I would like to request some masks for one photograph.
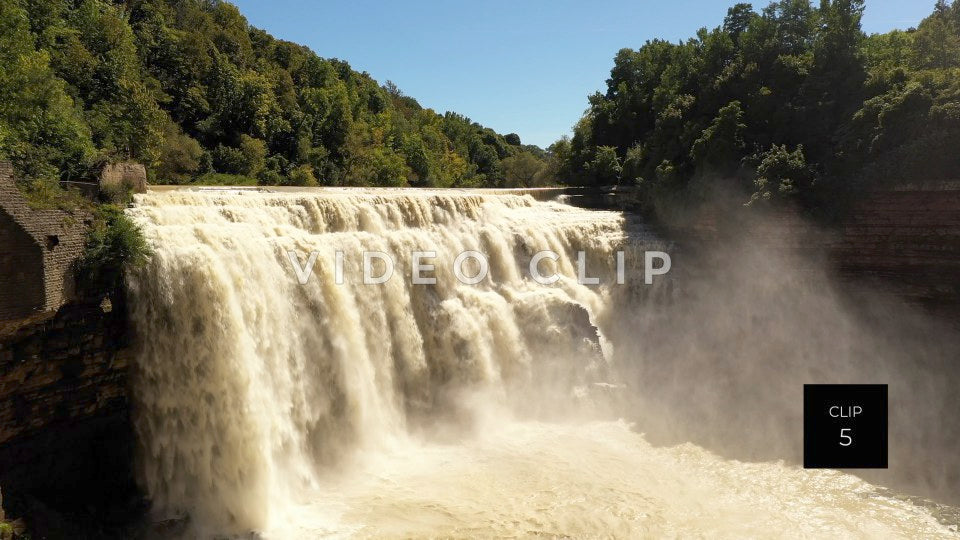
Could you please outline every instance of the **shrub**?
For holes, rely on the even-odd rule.
[[[595,185],[614,185],[618,184],[622,170],[621,164],[615,148],[608,146],[601,146],[597,148],[596,157],[588,165],[588,170],[594,181]]]
[[[302,165],[291,170],[291,171],[287,180],[286,185],[301,186],[313,187],[319,185],[311,167],[307,165]]]
[[[803,145],[799,145],[791,152],[786,145],[775,145],[760,156],[760,163],[757,169],[757,176],[755,183],[757,190],[752,196],[751,201],[766,200],[773,198],[787,198],[796,196],[800,192],[809,192],[815,175],[805,160]]]
[[[167,126],[163,144],[160,149],[160,157],[156,172],[157,183],[163,183],[182,184],[187,182],[197,173],[204,167],[203,158],[210,159],[209,155],[205,153],[199,142],[181,132],[179,127],[171,122]]]
[[[246,157],[241,149],[225,146],[221,144],[213,150],[212,155],[213,165],[218,172],[229,174],[242,174],[247,168],[247,164]]]
[[[124,206],[133,201],[132,189],[129,185],[122,184],[115,184],[101,185],[99,193],[99,198],[102,203]]]
[[[266,144],[261,140],[241,134],[239,148],[221,145],[215,148],[212,155],[214,166],[218,172],[248,176],[254,176],[264,168],[267,151]]]
[[[17,185],[30,207],[34,209],[58,209],[73,213],[78,209],[92,209],[92,202],[75,190],[66,190],[60,187],[59,183],[54,180],[46,179],[30,179],[17,180]]]
[[[94,223],[87,235],[86,247],[80,263],[80,277],[84,285],[97,289],[113,287],[120,283],[125,270],[141,266],[147,262],[152,252],[139,227],[123,213],[123,209],[118,206],[105,204],[98,207],[94,215]]]
[[[286,179],[280,173],[270,169],[265,169],[257,175],[257,180],[259,185],[280,185],[285,183]]]

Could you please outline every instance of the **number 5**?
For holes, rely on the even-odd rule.
[[[852,437],[845,432],[851,432],[851,428],[842,428],[840,431],[841,442],[839,444],[844,447],[852,445]],[[846,442],[842,441],[846,438]]]

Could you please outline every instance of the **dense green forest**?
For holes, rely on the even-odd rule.
[[[0,159],[9,159],[33,185],[89,177],[106,161],[136,160],[147,164],[152,182],[284,185],[541,186],[558,181],[580,185],[636,185],[650,202],[668,198],[693,200],[717,184],[745,191],[746,201],[792,200],[808,208],[828,208],[872,185],[956,178],[960,159],[960,3],[936,2],[933,13],[914,29],[866,36],[860,27],[863,0],[780,0],[757,11],[747,3],[733,6],[720,26],[678,44],[654,39],[636,50],[623,49],[616,55],[606,91],[589,97],[589,110],[574,128],[573,138],[563,138],[546,151],[523,145],[516,134],[503,136],[454,113],[438,114],[421,106],[388,81],[382,85],[340,60],[322,58],[304,47],[277,39],[249,25],[234,5],[216,0],[6,0],[0,4]]]
[[[367,74],[354,71],[345,61],[321,58],[305,47],[276,39],[249,24],[234,5],[214,0],[3,0],[0,4],[0,159],[10,160],[33,186],[56,186],[56,180],[87,179],[102,163],[134,159],[147,165],[152,182],[288,185],[513,186],[551,182],[557,168],[540,148],[522,145],[517,134],[503,136],[453,112],[441,115],[423,107],[388,82],[382,86]]]
[[[816,7],[807,0],[781,0],[756,12],[749,3],[732,6],[720,27],[702,30],[682,44],[653,39],[637,50],[623,49],[617,53],[605,93],[590,96],[588,113],[576,125],[572,139],[563,139],[550,148],[560,159],[560,176],[580,185],[635,184],[651,203],[668,198],[692,201],[719,184],[740,191],[751,204],[772,200],[789,200],[809,209],[829,211],[871,185],[960,178],[960,2],[937,1],[933,13],[914,29],[867,36],[861,31],[862,0],[822,0]]]

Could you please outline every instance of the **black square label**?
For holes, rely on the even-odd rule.
[[[804,388],[804,468],[888,468],[888,432],[887,385],[877,384],[806,384]]]

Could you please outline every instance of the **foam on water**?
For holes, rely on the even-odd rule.
[[[140,444],[139,473],[158,517],[189,515],[195,534],[262,532],[266,538],[567,535],[574,536],[893,536],[953,534],[921,507],[883,496],[863,481],[834,471],[806,471],[790,465],[728,462],[692,445],[656,449],[621,421],[605,399],[619,386],[606,329],[628,296],[647,294],[636,274],[644,249],[663,249],[663,243],[618,213],[583,210],[518,194],[387,190],[324,190],[272,193],[224,190],[156,192],[141,196],[130,212],[156,250],[150,264],[130,276],[132,316],[140,336],[134,377],[135,423]],[[452,260],[466,249],[487,254],[491,275],[479,285],[464,285],[453,277]],[[381,286],[360,283],[362,251],[389,253],[397,264],[395,277]],[[410,284],[411,252],[436,250],[436,285]],[[545,274],[555,269],[563,278],[549,287],[532,281],[527,270],[531,256],[539,250],[554,250],[561,259],[541,264]],[[299,285],[287,253],[319,252],[311,280]],[[577,251],[586,251],[588,268],[602,283],[595,287],[577,284]],[[617,250],[626,251],[628,285],[613,286]],[[337,251],[345,253],[344,285],[334,283]]]

